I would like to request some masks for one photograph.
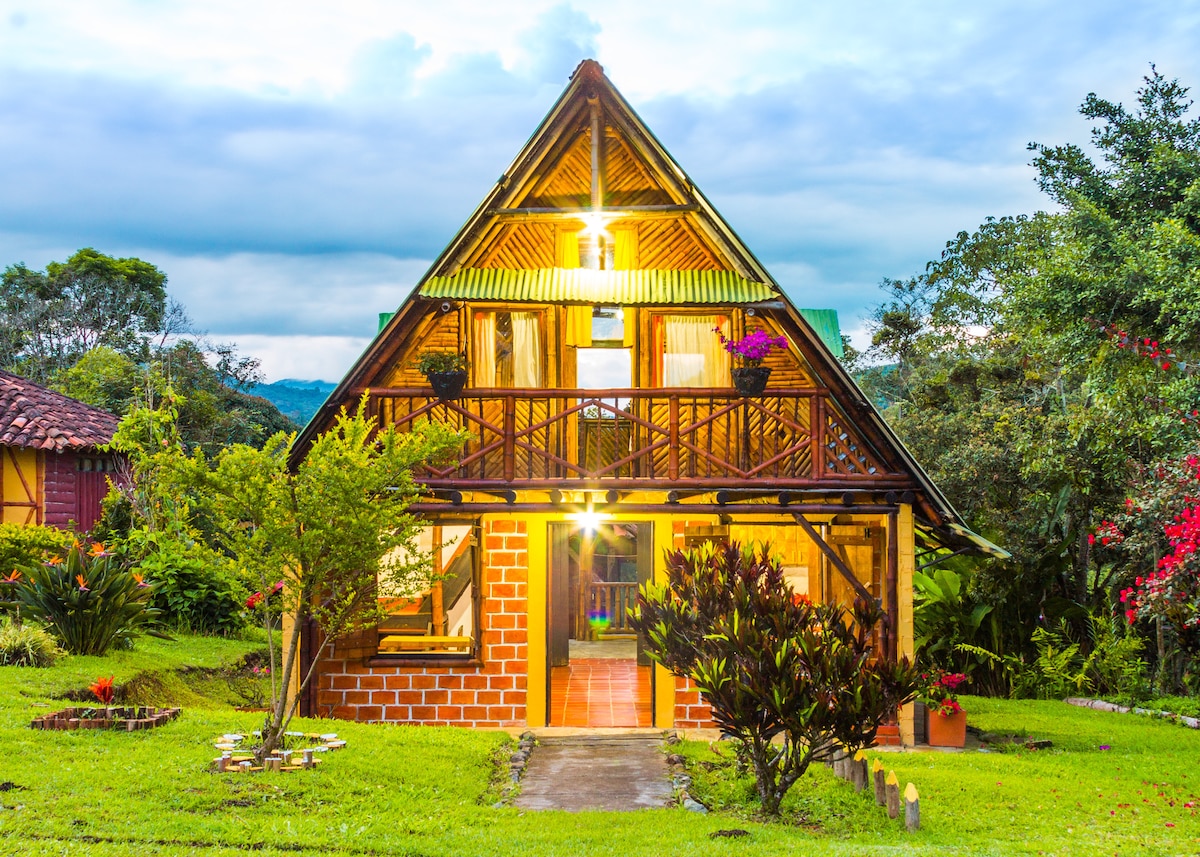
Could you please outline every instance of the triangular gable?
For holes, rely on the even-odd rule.
[[[834,402],[824,414],[818,447],[828,474],[852,478],[886,474],[902,475],[920,489],[919,513],[940,535],[961,541],[962,520],[834,357],[842,342],[833,311],[799,310],[610,83],[597,63],[587,59],[576,69],[565,91],[506,171],[301,434],[291,452],[294,463],[320,431],[367,386],[379,385],[406,350],[436,329],[440,312],[451,313],[455,301],[537,302],[552,305],[611,302],[618,305],[665,306],[719,304],[745,307],[748,317],[761,310],[790,337],[812,385],[829,390]],[[563,263],[571,240],[595,214],[603,217],[606,231],[636,230],[636,252],[614,252],[612,265],[601,271]]]
[[[431,267],[425,278],[452,276],[463,268],[557,268],[552,251],[555,231],[580,231],[582,214],[600,215],[612,229],[633,228],[638,231],[639,258],[633,266],[640,269],[702,269],[731,271],[746,279],[779,288],[768,272],[723,219],[592,60],[586,60],[575,70],[565,91],[491,191]],[[596,150],[593,138],[603,142]]]

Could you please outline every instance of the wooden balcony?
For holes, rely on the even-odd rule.
[[[383,423],[406,429],[428,420],[471,432],[459,463],[443,468],[428,467],[417,477],[430,488],[467,490],[600,488],[632,490],[747,488],[886,488],[907,486],[908,479],[888,469],[874,449],[848,432],[824,389],[769,389],[762,396],[743,398],[731,390],[702,389],[538,390],[510,389],[467,390],[455,401],[438,401],[429,389],[371,389],[369,409]]]

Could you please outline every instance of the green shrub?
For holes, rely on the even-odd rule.
[[[1027,696],[1045,699],[1059,699],[1083,693],[1105,696],[1143,696],[1146,692],[1146,664],[1142,657],[1142,643],[1135,635],[1117,636],[1112,621],[1105,616],[1089,616],[1090,645],[1086,647],[1073,639],[1069,626],[1064,620],[1055,628],[1037,628],[1031,637],[1037,651],[1037,658],[1017,676],[1013,684],[1014,696]]]
[[[42,667],[51,666],[61,653],[55,640],[45,629],[28,623],[21,624],[6,620],[0,620],[0,666],[25,666]]]
[[[248,591],[237,575],[231,561],[198,541],[176,537],[160,532],[151,533],[143,530],[132,533],[127,543],[132,554],[141,557],[135,565],[146,581],[154,581],[152,605],[162,611],[162,620],[171,628],[205,634],[235,635],[246,627],[245,606]]]
[[[44,621],[69,654],[102,655],[113,645],[127,645],[138,631],[155,633],[151,626],[159,620],[160,611],[149,606],[154,587],[140,575],[130,571],[124,563],[97,543],[86,549],[77,541],[62,554],[55,554],[48,561],[28,567],[14,590],[23,614]]]
[[[25,526],[12,523],[2,523],[0,527],[0,614],[15,612],[14,581],[25,568],[43,561],[47,554],[59,552],[66,549],[73,541],[72,534],[55,528],[36,525]]]

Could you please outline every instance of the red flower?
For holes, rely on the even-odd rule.
[[[89,686],[89,690],[93,693],[101,704],[108,705],[112,703],[114,696],[114,688],[113,683],[116,676],[110,676],[106,678],[99,677]]]
[[[83,574],[77,574],[75,578],[81,591],[90,591],[86,584],[86,580]]]
[[[255,592],[247,599],[246,604],[247,609],[252,610],[256,609],[263,600],[264,598],[262,592]]]

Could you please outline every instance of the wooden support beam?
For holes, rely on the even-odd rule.
[[[898,590],[899,564],[899,516],[897,511],[889,511],[887,515],[887,536],[885,584],[887,621],[885,649],[888,657],[893,661],[897,660],[899,641],[899,594]]]
[[[870,603],[875,601],[874,597],[843,560],[808,521],[802,514],[796,512],[793,516],[796,521],[805,531],[811,539],[852,587],[858,595]]]
[[[608,222],[631,219],[639,220],[669,219],[684,214],[698,211],[699,207],[694,204],[662,204],[658,205],[633,205],[620,207],[602,206],[595,208],[583,208],[531,207],[490,209],[487,214],[502,221],[515,220],[526,222],[533,221],[559,222],[564,221],[579,221],[586,215],[599,213]]]

